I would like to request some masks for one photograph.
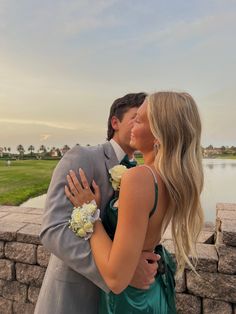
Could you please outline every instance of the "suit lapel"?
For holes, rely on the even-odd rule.
[[[107,142],[103,144],[104,153],[105,157],[105,162],[108,173],[110,169],[116,165],[120,163],[119,162],[116,155],[114,150],[110,142]]]

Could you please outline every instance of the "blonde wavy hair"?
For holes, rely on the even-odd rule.
[[[164,218],[162,234],[171,220],[172,222],[172,237],[174,242],[177,265],[177,274],[180,274],[184,269],[186,262],[194,272],[197,260],[196,243],[203,224],[204,217],[202,208],[200,202],[200,196],[203,186],[203,180],[202,155],[200,143],[201,133],[201,122],[197,106],[193,98],[188,93],[170,92],[157,92],[147,97],[148,105],[147,112],[151,130],[154,136],[159,141],[160,146],[155,157],[154,165],[161,177],[168,191],[169,197],[169,205]]]

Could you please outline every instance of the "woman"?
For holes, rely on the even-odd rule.
[[[122,177],[120,189],[118,208],[118,217],[115,222],[112,242],[100,221],[95,221],[94,230],[90,242],[95,261],[102,276],[111,290],[109,294],[101,293],[100,313],[175,313],[174,286],[174,268],[170,255],[160,244],[162,236],[168,224],[172,220],[172,235],[175,248],[178,273],[182,272],[186,263],[195,270],[188,256],[196,257],[196,242],[203,223],[203,214],[200,202],[200,195],[203,184],[203,176],[200,145],[201,123],[197,107],[192,97],[188,93],[166,92],[159,92],[148,96],[138,111],[131,134],[131,144],[143,153],[144,165],[127,170]],[[127,286],[132,278],[142,251],[153,251],[155,247],[164,262],[165,269],[163,274],[159,273],[148,290],[141,290]],[[116,202],[112,208],[108,208],[107,216],[111,224],[117,216]],[[99,199],[99,188],[94,184],[95,194],[83,200],[89,201],[93,198]],[[78,186],[78,182],[72,173],[72,180],[68,180],[73,190],[73,182]],[[80,171],[84,187],[88,184],[84,175],[82,171]],[[74,196],[66,189],[67,196],[73,202]],[[80,187],[81,199],[85,195]]]

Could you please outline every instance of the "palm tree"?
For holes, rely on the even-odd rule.
[[[39,149],[39,151],[43,151],[45,153],[47,150],[45,146],[46,145],[41,145]]]
[[[213,150],[214,146],[213,148],[213,145],[209,145],[206,149],[211,150]]]
[[[32,157],[32,153],[35,149],[33,145],[30,145],[28,149],[28,151],[30,151]]]
[[[21,144],[17,146],[17,150],[19,153],[20,157],[23,157],[25,150],[24,148]]]
[[[7,149],[9,153],[10,154],[8,154],[10,158],[11,147],[8,147]]]
[[[58,157],[61,157],[62,156],[61,152],[59,148],[56,149],[56,150]]]
[[[47,150],[45,146],[46,145],[41,145],[38,152],[40,153],[38,154],[42,157],[45,157],[47,152]]]
[[[64,145],[61,151],[62,153],[63,156],[68,150],[69,152],[70,148],[68,145]]]
[[[66,151],[70,150],[70,148],[67,144],[63,146],[63,150],[68,150]]]

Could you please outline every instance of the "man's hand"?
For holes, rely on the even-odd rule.
[[[139,262],[134,275],[130,283],[130,285],[136,288],[141,289],[149,289],[150,285],[155,281],[155,276],[157,273],[158,267],[158,263],[156,262],[160,260],[160,255],[150,252],[142,252]]]

